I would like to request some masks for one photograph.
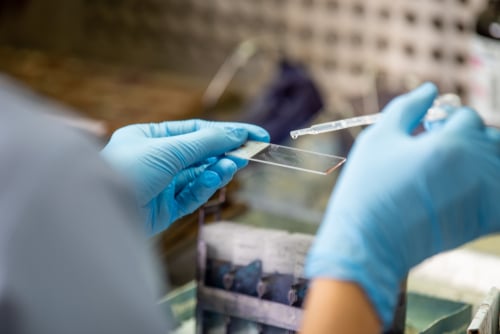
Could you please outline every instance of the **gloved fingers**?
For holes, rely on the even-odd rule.
[[[212,171],[218,174],[219,178],[221,179],[221,183],[220,187],[227,185],[232,179],[238,169],[238,165],[231,159],[223,158],[215,164],[208,167],[206,171]]]
[[[205,170],[193,181],[186,186],[176,197],[177,206],[179,209],[180,216],[183,216],[193,212],[203,204],[207,202],[210,198],[223,184],[221,179],[217,172],[210,170]]]
[[[204,172],[209,170],[217,173],[222,181],[222,185],[220,186],[225,186],[231,180],[238,169],[242,168],[239,164],[229,157],[223,158],[212,163],[207,167],[207,165],[189,168],[182,171],[176,176],[175,181],[175,194],[177,194],[191,182],[192,182]],[[237,160],[244,163],[246,162],[246,160],[235,158]]]
[[[484,128],[484,123],[480,116],[472,109],[468,107],[460,107],[455,110],[449,117],[445,123],[443,127],[446,131],[458,132],[462,132],[466,130],[475,129],[480,130]]]
[[[179,192],[191,182],[197,178],[202,172],[206,170],[206,165],[201,165],[203,166],[200,166],[188,168],[180,172],[175,178],[175,195]]]
[[[183,215],[191,213],[204,203],[209,200],[212,195],[220,188],[228,184],[231,180],[238,169],[237,165],[232,160],[224,158],[213,165],[210,166],[196,177],[193,181],[188,184],[177,194],[176,199],[178,206]]]
[[[384,109],[384,114],[380,123],[388,125],[399,129],[407,134],[412,134],[419,124],[432,104],[438,93],[437,87],[431,83],[426,83],[410,92],[400,96],[391,101]]]
[[[485,130],[485,132],[488,138],[494,142],[498,144],[500,144],[500,129],[492,127],[487,127]]]
[[[202,162],[211,157],[217,157],[239,147],[245,143],[248,137],[248,133],[245,129],[237,128],[232,129],[226,128],[207,128],[198,131],[174,137],[169,137],[161,139],[158,143],[161,147],[156,154],[158,159],[164,162],[169,171],[175,173]]]
[[[259,126],[251,124],[246,123],[230,122],[225,122],[221,123],[213,122],[212,126],[227,128],[236,129],[240,128],[245,129],[248,133],[248,140],[260,141],[265,142],[270,142],[270,135],[266,130]]]
[[[500,129],[492,127],[486,127],[484,131],[485,131],[486,136],[489,140],[491,145],[493,145],[495,150],[497,153],[497,158],[500,158]]]
[[[206,168],[206,167],[215,163],[219,160],[219,157],[209,157],[208,159],[201,161],[190,166],[190,168],[195,167],[202,167]]]
[[[153,137],[157,138],[159,137],[174,136],[186,134],[209,128],[228,128],[243,129],[248,132],[248,139],[252,140],[269,142],[270,138],[269,133],[261,127],[252,124],[232,122],[215,122],[195,119],[195,120],[165,122],[151,125],[152,129],[151,132]]]
[[[248,164],[248,160],[232,156],[226,156],[225,159],[228,159],[234,162],[236,165],[238,169],[238,170],[243,168],[247,166]]]

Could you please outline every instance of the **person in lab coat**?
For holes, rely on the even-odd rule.
[[[228,183],[236,171],[245,165],[246,161],[224,157],[224,153],[240,146],[248,139],[269,141],[268,132],[252,124],[218,123],[195,120],[128,126],[116,131],[107,146],[99,153],[98,144],[82,133],[63,125],[38,110],[42,108],[22,90],[0,77],[0,248],[0,333],[38,333],[43,334],[68,333],[166,333],[169,328],[168,320],[156,304],[159,294],[154,261],[148,249],[147,237],[165,230],[174,220],[193,211],[209,199],[214,192]]]
[[[267,131],[253,125],[237,123],[217,123],[198,120],[133,125],[118,129],[102,151],[86,136],[36,112],[37,106],[10,94],[9,85],[0,80],[0,214],[0,333],[165,333],[169,329],[168,320],[155,304],[158,295],[154,260],[148,250],[147,237],[165,230],[172,222],[202,205],[216,190],[225,185],[246,162],[224,156],[226,152],[241,146],[247,139],[269,141]],[[411,135],[438,93],[434,85],[428,84],[395,100],[385,109],[382,119],[361,134],[338,181],[314,245],[309,255],[306,269],[313,282],[308,298],[303,326],[303,333],[377,333],[390,323],[400,282],[410,268],[427,257],[499,229],[500,206],[496,203],[500,190],[500,135],[497,130],[486,127],[474,111],[464,107],[456,110],[441,129],[418,135]]]

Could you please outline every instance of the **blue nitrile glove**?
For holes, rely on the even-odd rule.
[[[148,124],[140,124],[127,126],[116,131],[101,154],[131,181],[140,205],[144,210],[146,217],[146,226],[151,235],[164,230],[175,220],[194,211],[203,204],[219,189],[229,182],[238,169],[246,165],[246,161],[230,157],[224,157],[224,153],[239,147],[247,140],[269,141],[269,134],[261,128],[250,124],[236,123],[210,122],[199,120],[190,120]]]
[[[386,329],[391,323],[401,280],[407,275],[409,269],[434,254],[454,248],[480,236],[500,230],[500,131],[485,127],[477,114],[469,108],[457,108],[443,126],[430,132],[412,135],[436,96],[437,90],[433,84],[425,84],[414,91],[393,100],[386,108],[380,121],[362,133],[356,142],[330,200],[328,208],[314,244],[307,259],[306,272],[309,277],[316,278],[320,277],[355,282],[363,288]]]

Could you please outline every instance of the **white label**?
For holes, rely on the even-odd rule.
[[[496,41],[485,37],[475,36],[472,42],[472,50],[470,60],[471,80],[469,94],[469,102],[479,113],[485,120],[496,125],[500,124],[500,41]]]
[[[292,236],[295,246],[295,254],[294,273],[294,277],[299,278],[304,278],[304,270],[307,254],[313,242],[314,238],[313,236],[301,234],[295,234]]]
[[[244,145],[237,149],[233,151],[226,153],[226,155],[233,156],[244,159],[248,159],[247,160],[251,158],[257,154],[262,151],[270,145],[269,143],[253,141],[247,141]]]
[[[257,230],[253,231],[244,232],[236,234],[234,239],[233,256],[232,260],[233,264],[238,265],[244,266],[249,264],[253,261],[258,259],[262,260],[263,256],[264,237],[265,237],[264,233],[260,231]]]
[[[265,243],[265,248],[263,262],[263,271],[266,273],[273,273],[275,272],[283,274],[293,274],[295,252],[293,242],[290,237],[290,234],[284,232],[278,233],[274,232],[266,236]]]
[[[232,261],[234,256],[235,240],[237,235],[245,235],[246,231],[251,231],[253,228],[249,226],[227,222],[221,222],[203,226],[201,233],[201,236],[207,245],[208,258],[226,261]]]

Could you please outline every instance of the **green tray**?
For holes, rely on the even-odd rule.
[[[472,305],[463,303],[414,293],[408,293],[407,302],[406,334],[441,334],[445,333],[452,334],[459,334],[466,333],[467,328],[471,321],[472,315]]]

